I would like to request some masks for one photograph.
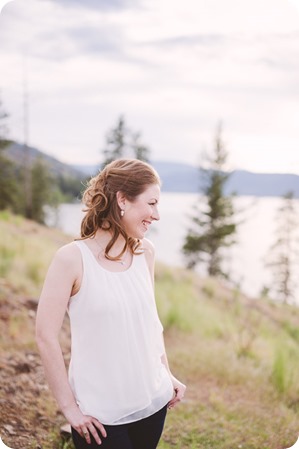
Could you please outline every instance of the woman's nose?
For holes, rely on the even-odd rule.
[[[160,220],[160,215],[157,208],[155,208],[152,214],[152,218],[157,221]]]

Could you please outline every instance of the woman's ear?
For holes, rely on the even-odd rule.
[[[124,211],[126,199],[124,193],[120,191],[117,191],[116,196],[117,201],[118,205],[122,211],[123,209]]]

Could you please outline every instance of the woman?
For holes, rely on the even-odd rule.
[[[72,428],[72,435],[76,449],[101,447],[109,449],[155,449],[162,433],[167,407],[172,408],[183,398],[186,387],[171,374],[164,348],[161,324],[158,317],[154,297],[154,248],[150,241],[144,238],[153,221],[159,220],[158,206],[160,191],[159,177],[151,166],[141,161],[124,159],[112,162],[91,180],[83,196],[86,212],[81,225],[81,238],[61,248],[56,254],[49,268],[39,302],[36,326],[37,341],[48,382],[61,409]],[[59,343],[58,335],[67,309],[70,318],[71,332],[71,359],[68,376]]]

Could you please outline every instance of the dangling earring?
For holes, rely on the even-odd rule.
[[[121,217],[123,217],[125,212],[122,208],[120,212]]]

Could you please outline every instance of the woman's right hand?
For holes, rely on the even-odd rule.
[[[106,438],[107,434],[105,429],[103,425],[95,418],[91,416],[82,414],[82,413],[78,407],[69,410],[65,410],[64,413],[67,420],[74,429],[79,433],[81,437],[85,438],[86,441],[89,445],[91,442],[91,435],[93,436],[97,444],[99,445],[101,444],[101,440],[98,433],[96,429],[98,429],[103,437]]]

